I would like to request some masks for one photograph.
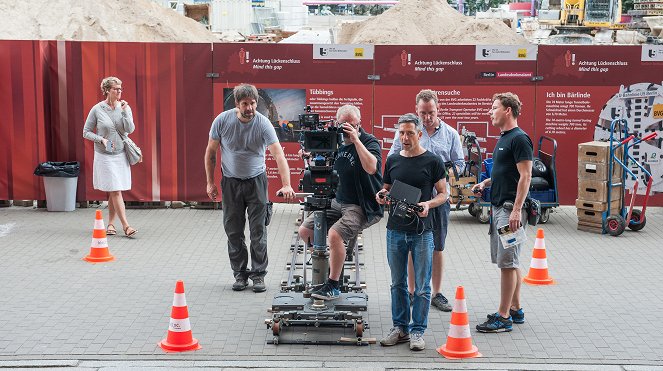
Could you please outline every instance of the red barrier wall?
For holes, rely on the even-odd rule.
[[[638,160],[646,163],[653,174],[653,191],[663,192],[663,177],[661,142],[663,115],[663,46],[539,46],[538,74],[544,78],[537,86],[536,136],[545,134],[558,139],[558,186],[561,204],[574,204],[577,197],[577,145],[583,142],[610,138],[609,122],[616,118],[625,118],[629,121],[630,133],[639,137],[654,131],[658,132],[658,139],[637,145],[631,151]],[[649,200],[652,205],[663,205],[663,195],[658,194]],[[631,167],[640,180],[640,184],[644,183],[643,173],[636,168]],[[626,184],[629,188],[634,183],[630,179]],[[654,51],[650,57],[650,50]]]
[[[292,187],[297,190],[303,169],[303,162],[297,154],[299,150],[298,115],[304,112],[305,106],[311,106],[312,111],[320,114],[320,120],[327,120],[335,117],[336,110],[343,104],[354,104],[359,107],[362,115],[362,125],[366,131],[372,132],[372,83],[367,78],[373,71],[373,60],[361,57],[354,59],[325,59],[330,54],[338,51],[325,49],[332,46],[261,44],[228,44],[214,50],[214,71],[220,73],[214,84],[214,109],[215,115],[234,106],[230,90],[239,83],[245,82],[255,84],[259,91],[260,97],[258,110],[279,126],[277,132],[288,161]],[[268,154],[267,161],[270,199],[279,201],[275,195],[281,184],[274,158]],[[365,53],[372,53],[372,47],[368,47]],[[217,168],[216,180],[221,179]],[[208,120],[208,132],[212,120]],[[289,128],[289,123],[295,126]]]
[[[48,87],[44,85],[45,78],[49,75],[49,43],[37,41],[10,41],[0,40],[0,78],[3,82],[0,86],[0,110],[3,114],[0,120],[0,200],[44,199],[42,180],[32,174],[37,164],[46,157],[47,151],[52,142],[52,138],[46,136],[48,124],[45,114],[49,104]]]
[[[105,199],[105,194],[91,189],[92,145],[82,139],[82,128],[89,109],[102,98],[98,87],[102,78],[111,74],[123,79],[124,97],[132,107],[137,128],[132,137],[144,151],[145,162],[133,168],[133,188],[127,195],[127,200],[169,200],[206,201],[203,157],[211,122],[218,113],[234,105],[228,95],[231,88],[242,81],[257,85],[262,97],[259,109],[275,123],[289,161],[293,186],[298,184],[302,165],[296,154],[299,146],[296,141],[297,116],[308,104],[325,119],[332,118],[340,104],[353,103],[361,107],[363,128],[382,139],[386,155],[393,137],[393,125],[399,115],[414,110],[416,93],[424,87],[439,91],[441,118],[453,127],[476,132],[489,154],[499,133],[490,126],[487,113],[493,92],[510,91],[517,93],[525,104],[519,122],[535,141],[543,134],[558,140],[558,176],[561,204],[573,204],[577,194],[577,143],[606,137],[605,123],[618,116],[628,118],[633,134],[661,133],[663,124],[663,46],[604,47],[600,46],[538,46],[525,47],[477,46],[362,46],[262,44],[202,44],[65,42],[57,41],[0,41],[0,77],[5,83],[0,86],[0,110],[5,113],[0,128],[0,199],[45,199],[41,180],[31,174],[39,161],[82,161],[77,198],[81,200]],[[654,191],[663,192],[663,168],[660,138],[638,145],[632,153],[646,164],[654,176]],[[274,161],[268,156],[271,198],[280,185]],[[651,199],[653,205],[663,205],[663,196],[657,195]]]

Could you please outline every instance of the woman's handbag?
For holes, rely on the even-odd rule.
[[[125,152],[125,154],[130,165],[134,165],[138,163],[143,161],[142,153],[141,149],[137,146],[133,140],[131,140],[125,133],[125,139],[123,140]]]

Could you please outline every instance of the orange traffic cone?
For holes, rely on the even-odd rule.
[[[188,313],[188,309],[185,298],[183,281],[177,280],[176,284],[167,338],[161,341],[158,345],[167,352],[179,352],[202,349],[197,339],[193,338]]]
[[[553,279],[548,274],[548,269],[543,229],[539,228],[537,231],[530,267],[528,274],[523,280],[526,283],[534,285],[549,285],[554,283]]]
[[[83,258],[83,260],[93,263],[106,262],[113,261],[115,258],[109,253],[107,237],[101,210],[97,210],[96,213],[94,226],[90,254]]]
[[[456,359],[481,357],[477,347],[472,344],[464,290],[463,286],[458,286],[456,292],[455,300],[451,317],[450,326],[448,334],[447,343],[437,349],[438,353],[449,359]]]

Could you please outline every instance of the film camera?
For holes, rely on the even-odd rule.
[[[303,192],[313,194],[313,199],[307,201],[318,207],[324,208],[331,204],[331,200],[334,196],[339,180],[337,172],[333,169],[335,159],[339,145],[342,141],[341,132],[332,120],[326,121],[320,121],[318,113],[312,113],[310,107],[306,107],[306,113],[299,115],[301,133],[300,142],[304,151],[305,169],[299,188]]]

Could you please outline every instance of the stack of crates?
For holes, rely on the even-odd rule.
[[[457,181],[454,176],[450,174],[449,179],[449,183],[451,188],[450,192],[451,204],[455,205],[459,203],[459,200],[462,205],[468,205],[474,202],[479,202],[478,197],[472,192],[471,188],[477,183],[477,179],[475,176],[467,177],[460,177]]]
[[[603,221],[603,215],[608,209],[608,195],[610,195],[610,215],[619,215],[624,194],[622,180],[622,167],[617,163],[613,161],[612,177],[609,176],[610,152],[610,142],[593,141],[578,144],[578,197],[576,201],[578,224],[577,229],[597,233],[603,233],[604,228]],[[617,158],[621,159],[623,146],[614,151]],[[610,187],[610,181],[619,186]]]

